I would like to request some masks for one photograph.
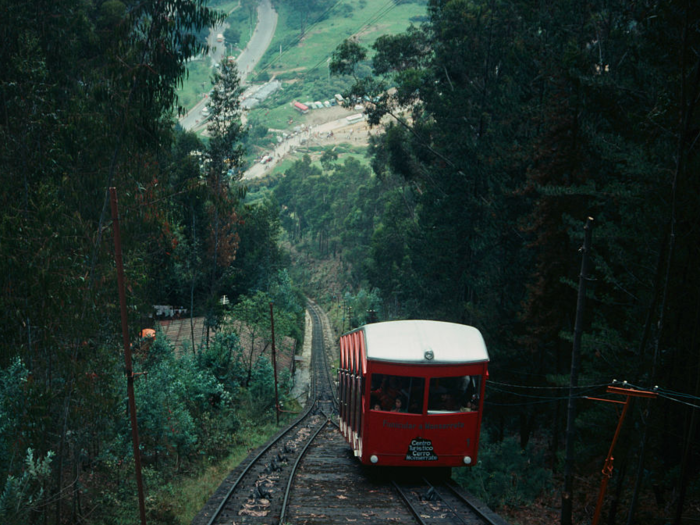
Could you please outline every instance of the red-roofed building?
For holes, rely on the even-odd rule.
[[[293,105],[296,110],[303,114],[307,113],[309,109],[308,106],[298,102],[294,102]]]

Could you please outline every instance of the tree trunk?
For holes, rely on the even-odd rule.
[[[196,272],[195,270],[196,266],[195,261],[191,260],[196,248],[196,219],[193,208],[191,208],[192,216],[192,225],[193,243],[191,248],[192,252],[190,257],[191,271],[190,303],[190,323],[192,347],[193,356],[196,352],[196,349],[194,331],[194,323],[193,319],[194,309],[194,298],[195,278]]]
[[[673,525],[681,525],[683,507],[687,489],[690,461],[693,454],[693,448],[697,427],[697,421],[698,409],[691,407],[691,415],[687,433],[681,466],[681,473],[680,480],[679,495]],[[700,303],[696,307],[696,318],[694,335],[691,347],[697,347],[698,341],[698,326],[700,326]],[[695,396],[700,398],[700,374],[696,375]],[[699,357],[699,366],[700,364],[700,354]]]

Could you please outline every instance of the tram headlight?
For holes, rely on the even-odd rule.
[[[463,459],[464,464],[466,465],[470,465],[472,462],[472,458],[469,456],[465,456]]]
[[[371,463],[374,464],[378,463],[379,459],[377,455],[371,455],[370,460]]]

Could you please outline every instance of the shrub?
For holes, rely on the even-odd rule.
[[[539,451],[531,444],[523,450],[516,439],[511,437],[497,443],[491,443],[485,431],[481,437],[478,464],[470,469],[460,469],[455,476],[456,481],[491,507],[495,508],[505,505],[528,505],[552,484],[552,472],[543,467],[543,452]]]
[[[34,459],[33,451],[30,447],[26,452],[25,469],[20,477],[7,476],[4,488],[0,494],[0,521],[6,525],[23,525],[29,522],[29,516],[31,512],[41,505],[45,504],[43,487],[51,474],[50,464],[53,452],[49,451],[44,458]]]

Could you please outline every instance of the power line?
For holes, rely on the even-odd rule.
[[[521,393],[515,392],[508,390],[499,388],[490,384],[490,382],[487,382],[487,387],[498,392],[509,394],[516,397],[520,397],[527,398],[554,401],[564,400],[569,399],[569,395],[555,396],[543,396]],[[586,393],[591,393],[600,388],[596,386],[594,387],[590,387],[585,391],[579,393],[575,398],[584,398]]]
[[[700,408],[700,405],[693,404],[688,402],[673,398],[673,397],[659,393],[659,397],[685,405],[694,408]],[[694,399],[700,399],[698,398],[693,396]]]
[[[304,35],[300,34],[291,44],[265,66],[260,72],[265,72],[270,68],[285,55],[300,43]],[[305,34],[311,31],[324,20],[327,15],[339,4],[344,0],[338,0],[322,13],[308,26],[306,28],[304,32]]]
[[[514,388],[531,389],[560,389],[569,391],[568,390],[572,387],[568,386],[543,386],[521,385],[517,385],[506,383],[496,381],[489,379],[487,385],[493,384],[503,386]],[[574,387],[580,389],[599,388],[604,387],[609,385],[609,383],[600,383],[602,384],[590,385],[586,385]]]
[[[352,38],[356,36],[367,27],[374,23],[378,22],[392,10],[399,6],[394,0],[389,0],[382,8],[368,19],[364,24],[345,40]],[[308,72],[310,73],[314,71],[325,61],[332,55],[329,53],[315,64]]]

